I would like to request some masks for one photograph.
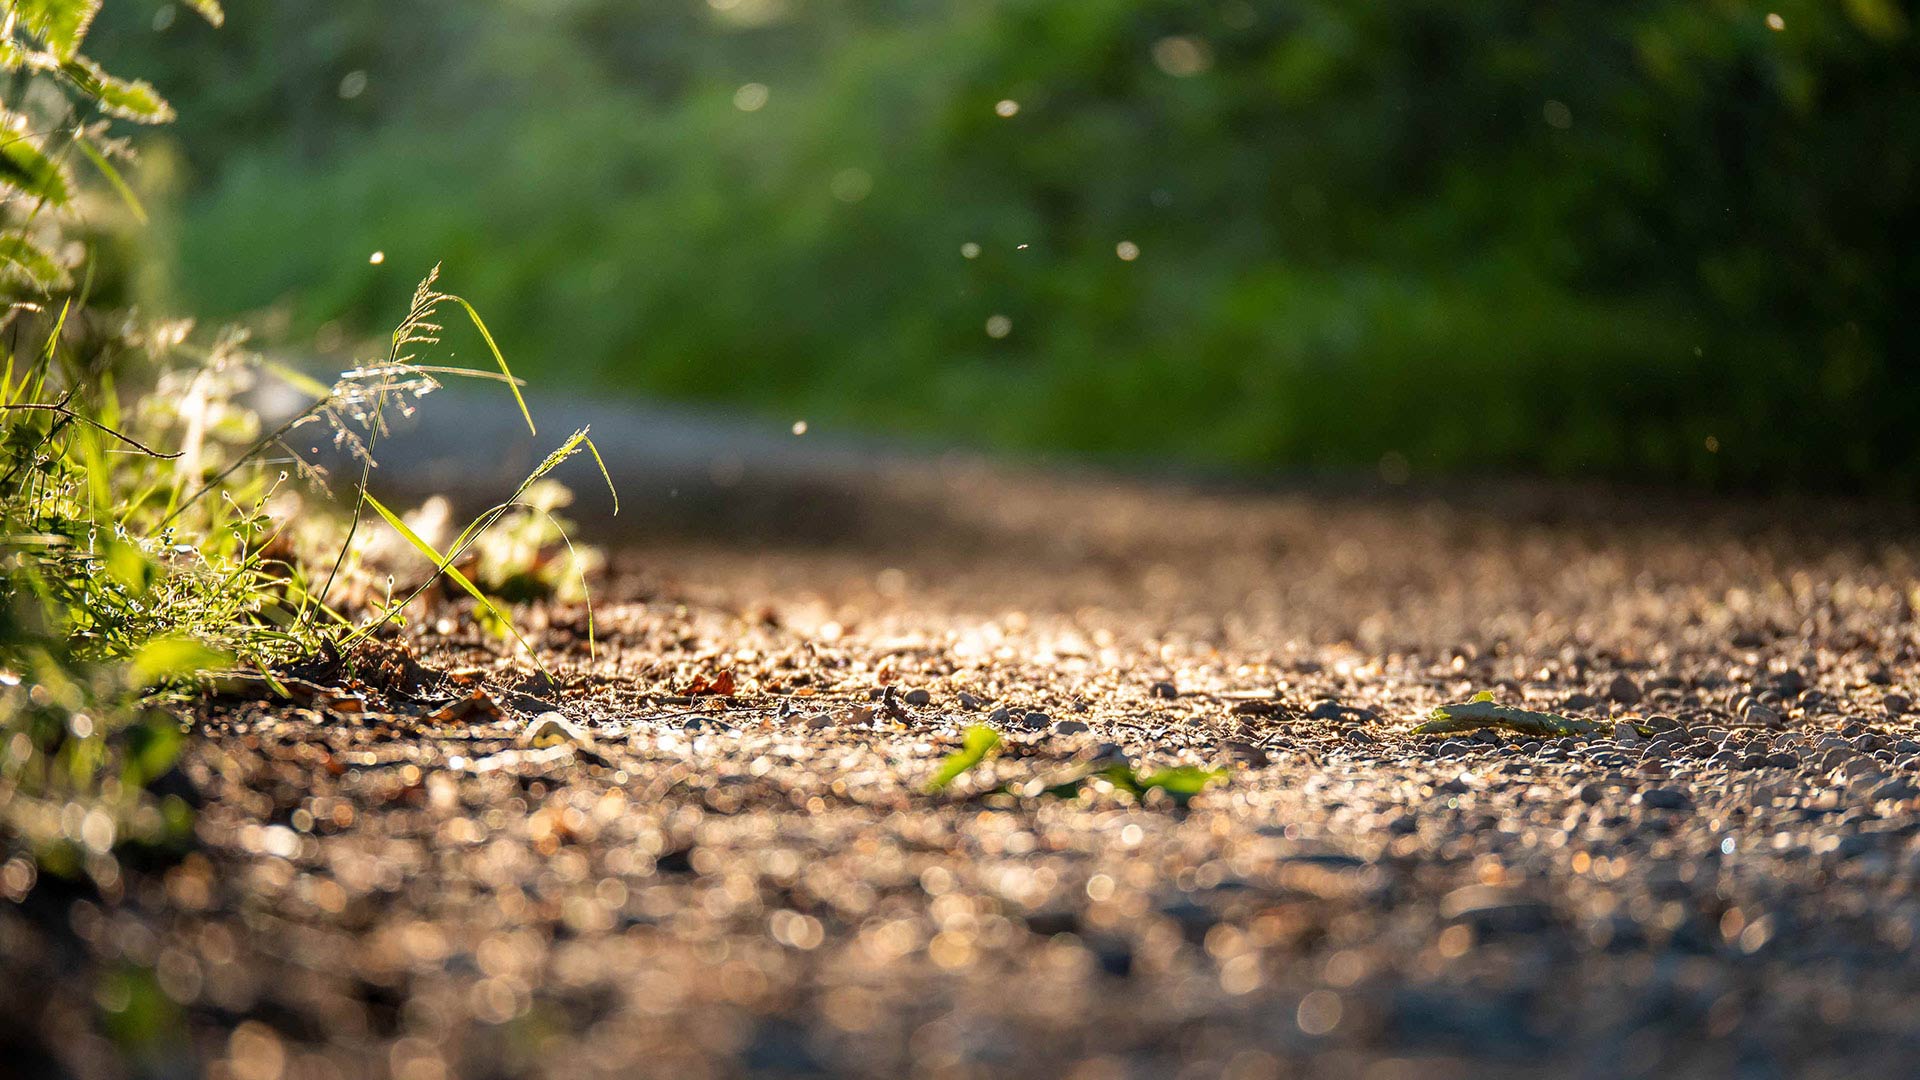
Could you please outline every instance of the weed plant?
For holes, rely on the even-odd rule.
[[[511,578],[519,600],[560,566],[582,578],[591,559],[571,548],[551,512],[562,503],[546,474],[590,443],[584,430],[566,439],[514,493],[471,523],[443,552],[366,491],[378,448],[392,420],[408,414],[449,375],[503,382],[533,430],[516,380],[482,320],[467,302],[438,288],[438,267],[418,287],[385,355],[323,384],[249,351],[244,332],[201,333],[190,320],[155,320],[115,305],[102,240],[107,217],[138,226],[146,212],[119,168],[134,152],[114,125],[166,123],[173,111],[151,85],[111,76],[80,51],[100,0],[0,1],[0,80],[0,338],[0,839],[42,868],[111,884],[122,844],[166,844],[181,836],[189,815],[181,798],[153,793],[184,740],[178,707],[210,673],[249,671],[270,687],[287,663],[327,650],[348,651],[443,576],[469,594],[485,620],[526,646],[506,607],[456,566],[478,544],[502,544],[494,529],[525,538],[492,588]],[[398,597],[366,588],[364,508],[391,526],[431,564],[418,586]],[[349,460],[344,520],[315,528],[311,505],[333,478],[294,447],[311,443],[315,427]],[[447,311],[458,311],[486,346],[498,370],[476,371],[431,363]],[[252,406],[253,393],[272,381],[308,394],[312,404],[271,427]],[[188,5],[217,26],[223,12],[210,0]]]

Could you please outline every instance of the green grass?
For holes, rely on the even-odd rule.
[[[276,670],[321,653],[344,655],[444,578],[471,596],[479,620],[538,656],[513,623],[509,601],[584,590],[591,553],[575,549],[555,511],[567,497],[546,475],[575,452],[599,453],[583,429],[563,441],[508,498],[473,521],[443,552],[365,489],[389,419],[452,376],[503,384],[534,432],[518,379],[474,305],[438,287],[438,266],[418,285],[383,354],[324,385],[251,352],[241,331],[200,332],[191,323],[150,319],[115,303],[114,234],[92,214],[116,203],[130,229],[149,216],[115,162],[132,156],[107,122],[166,123],[173,111],[149,84],[112,77],[80,52],[98,0],[37,0],[0,25],[0,70],[24,112],[0,106],[0,472],[0,840],[33,853],[49,869],[107,877],[119,845],[178,840],[187,815],[178,798],[148,792],[182,746],[183,707],[212,674],[248,673],[277,690]],[[401,598],[378,590],[362,510],[369,510],[430,562]],[[443,364],[443,312],[457,311],[484,346],[491,370]],[[251,408],[249,393],[272,381],[311,397],[305,409],[270,429]],[[298,453],[295,443],[330,439],[352,462],[345,478],[329,477]],[[473,576],[457,565],[484,549],[487,572]],[[192,7],[217,25],[220,7],[202,0]]]

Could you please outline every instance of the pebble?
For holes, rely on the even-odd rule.
[[[1027,711],[1016,721],[1020,726],[1028,730],[1041,730],[1051,725],[1051,719],[1046,713],[1038,711]]]
[[[1444,897],[1440,905],[1441,916],[1451,922],[1469,923],[1481,933],[1525,933],[1546,929],[1555,921],[1551,906],[1542,901],[1497,886],[1469,885],[1455,890]]]
[[[1616,674],[1609,682],[1606,688],[1607,697],[1620,704],[1630,706],[1638,703],[1643,698],[1641,687],[1631,678],[1624,674]]]
[[[1906,799],[1912,797],[1917,790],[1907,779],[1895,777],[1881,784],[1872,791],[1871,797],[1874,801]]]
[[[536,716],[521,733],[520,742],[524,745],[532,747],[544,747],[563,744],[590,745],[593,740],[587,732],[559,711],[549,711]]]
[[[904,694],[904,700],[908,705],[923,706],[930,704],[932,695],[925,689],[914,689]]]
[[[959,696],[959,703],[962,708],[969,711],[977,710],[982,704],[981,699],[970,693],[966,692],[962,692]]]
[[[1330,699],[1321,699],[1314,702],[1308,711],[1307,715],[1309,719],[1330,720],[1337,720],[1342,718],[1346,710],[1338,703]]]
[[[1173,683],[1166,681],[1162,681],[1152,684],[1152,695],[1157,698],[1168,700],[1176,699],[1179,695],[1179,691]]]
[[[1681,789],[1666,787],[1649,788],[1639,794],[1638,799],[1643,805],[1657,809],[1678,810],[1690,809],[1693,804],[1691,797]]]
[[[1055,732],[1061,734],[1075,734],[1084,733],[1090,730],[1089,724],[1075,720],[1063,720],[1054,727]],[[1032,716],[1041,714],[1028,714]]]

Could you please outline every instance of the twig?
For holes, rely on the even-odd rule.
[[[78,421],[113,437],[145,454],[158,459],[171,460],[181,458],[182,452],[169,453],[158,451],[131,437],[106,425],[73,411],[63,403],[24,403],[0,405],[0,410],[49,412],[61,416],[70,421]]]

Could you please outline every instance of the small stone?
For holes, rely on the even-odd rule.
[[[819,730],[832,726],[833,721],[829,714],[823,712],[814,714],[806,718],[805,723],[808,728]]]
[[[1895,692],[1890,692],[1883,696],[1882,703],[1888,714],[1897,716],[1906,713],[1911,707],[1911,701],[1906,695]]]
[[[1075,734],[1084,733],[1090,730],[1089,724],[1075,720],[1064,720],[1055,725],[1054,729],[1057,734]]]
[[[1749,724],[1770,728],[1779,727],[1782,722],[1780,714],[1769,706],[1757,702],[1748,706],[1743,715],[1743,719]]]
[[[1007,725],[1010,719],[1010,711],[1005,707],[995,708],[988,718],[988,723],[997,727],[1003,727]]]
[[[1048,727],[1051,723],[1050,717],[1046,713],[1038,711],[1027,711],[1016,721],[1018,725],[1028,730],[1040,730]]]
[[[904,700],[908,705],[917,706],[924,706],[931,703],[931,695],[926,689],[914,689],[904,694]]]
[[[1376,743],[1376,739],[1365,731],[1358,728],[1352,728],[1347,731],[1345,737],[1348,741],[1360,745],[1371,745]]]
[[[959,703],[962,708],[969,711],[977,710],[982,704],[981,700],[972,694],[967,692],[962,692],[959,696]]]
[[[1643,697],[1641,687],[1631,678],[1623,673],[1614,676],[1606,686],[1606,696],[1619,704],[1630,706],[1638,703]]]
[[[1179,691],[1173,683],[1166,681],[1160,681],[1153,684],[1151,689],[1152,695],[1156,698],[1167,700],[1176,699],[1179,695]]]
[[[1615,725],[1613,734],[1615,742],[1622,746],[1631,746],[1639,744],[1644,740],[1633,723],[1621,722]]]
[[[1251,743],[1239,740],[1226,740],[1221,748],[1238,760],[1257,767],[1269,764],[1270,758],[1264,749]]]
[[[1655,740],[1647,744],[1640,757],[1644,761],[1651,761],[1664,760],[1672,756],[1673,748],[1671,744],[1665,740]]]
[[[1642,805],[1657,809],[1676,810],[1683,810],[1691,808],[1693,799],[1682,789],[1666,787],[1647,789],[1639,794],[1638,799]]]
[[[1453,891],[1441,899],[1440,914],[1450,922],[1468,923],[1481,933],[1525,933],[1547,929],[1555,920],[1553,909],[1547,903],[1500,887],[1484,885],[1470,885]]]
[[[1885,781],[1872,791],[1871,797],[1874,801],[1907,799],[1915,795],[1916,789],[1907,779],[1897,777]]]
[[[1321,720],[1337,720],[1343,717],[1346,710],[1338,703],[1330,699],[1321,699],[1314,702],[1307,712],[1307,718]]]
[[[525,746],[540,748],[566,744],[588,746],[592,744],[592,736],[560,712],[551,711],[538,714],[522,732],[519,741]]]

